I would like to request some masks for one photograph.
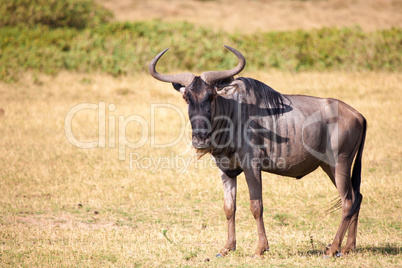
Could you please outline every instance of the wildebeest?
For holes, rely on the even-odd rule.
[[[241,72],[245,66],[245,57],[232,47],[224,46],[237,56],[239,64],[234,69],[222,71],[209,71],[197,76],[191,73],[185,73],[169,75],[156,72],[155,67],[157,62],[168,49],[158,54],[149,65],[150,74],[158,80],[173,83],[174,88],[181,92],[188,105],[188,111],[192,129],[192,145],[200,154],[210,153],[220,171],[224,189],[224,210],[228,224],[228,236],[227,243],[217,256],[223,256],[236,249],[235,223],[237,176],[244,172],[249,189],[250,201],[250,209],[256,221],[258,230],[258,243],[255,254],[260,256],[269,249],[263,219],[263,209],[261,171],[292,177],[299,179],[320,167],[324,170],[338,190],[342,208],[341,222],[335,237],[326,254],[330,256],[346,254],[356,246],[357,225],[362,196],[360,192],[361,176],[361,163],[367,125],[364,116],[340,100],[300,95],[287,95],[279,93],[263,83],[254,79],[241,77],[235,79],[234,76]],[[341,252],[341,244],[347,230],[348,234],[346,243]]]

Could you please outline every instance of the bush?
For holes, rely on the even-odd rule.
[[[47,25],[53,28],[60,27],[70,27],[80,29],[88,27],[94,27],[104,23],[108,22],[112,19],[113,15],[110,11],[98,5],[92,0],[2,0],[0,3],[0,26],[14,26],[22,24],[30,26],[34,26],[38,24]]]
[[[97,27],[80,30],[72,28],[59,28],[53,29],[48,26],[39,25],[35,27],[18,26],[0,28],[0,80],[16,80],[20,71],[33,70],[49,73],[56,73],[61,70],[69,70],[83,72],[99,71],[115,75],[130,74],[137,72],[146,72],[148,64],[154,56],[165,48],[170,47],[169,51],[158,66],[160,72],[189,71],[196,73],[203,71],[229,69],[237,64],[237,59],[221,46],[225,44],[234,47],[243,53],[247,60],[247,70],[267,70],[274,68],[289,71],[322,70],[338,70],[351,71],[355,70],[402,71],[402,29],[396,28],[371,32],[364,32],[358,28],[326,28],[308,31],[273,32],[247,35],[239,34],[228,34],[194,26],[188,23],[163,23],[159,21],[124,23],[119,22],[103,24]]]

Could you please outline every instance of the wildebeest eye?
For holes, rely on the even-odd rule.
[[[188,105],[189,101],[188,92],[186,92],[183,94],[183,98],[186,102]]]

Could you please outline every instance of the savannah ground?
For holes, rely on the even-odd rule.
[[[0,266],[46,267],[65,266],[112,267],[241,266],[402,267],[401,199],[402,195],[401,173],[402,142],[401,125],[402,105],[402,74],[398,72],[344,72],[338,71],[324,72],[248,71],[247,67],[240,75],[261,80],[283,94],[301,94],[339,98],[354,107],[365,116],[368,122],[368,130],[364,149],[361,192],[364,196],[359,221],[356,251],[341,258],[322,259],[326,245],[332,242],[340,221],[340,211],[328,213],[338,192],[321,169],[299,180],[263,173],[264,219],[271,250],[261,259],[251,257],[255,249],[257,236],[255,222],[249,210],[248,189],[242,174],[238,181],[237,212],[236,216],[237,250],[224,258],[214,257],[225,244],[227,235],[226,220],[223,210],[223,193],[219,172],[207,155],[194,164],[188,145],[189,128],[183,128],[181,113],[187,123],[186,106],[181,96],[169,84],[158,82],[144,72],[115,77],[99,73],[61,72],[53,76],[30,71],[19,74],[19,81],[0,84]],[[72,132],[78,141],[105,141],[104,145],[91,149],[76,148],[65,135],[66,119],[76,105],[93,105],[97,110],[85,109],[72,116]],[[396,1],[369,1],[368,9],[376,3],[385,3],[388,11],[372,13],[378,21],[395,20],[377,28],[400,27],[400,20],[395,19]],[[124,141],[135,143],[144,137],[144,146],[134,149],[121,146]],[[310,1],[277,1],[296,8]],[[346,1],[311,1],[319,5],[340,3],[340,9],[346,5]],[[189,1],[189,5],[215,5],[217,1]],[[143,124],[132,122],[124,126],[121,122],[133,115]],[[165,144],[178,138],[182,137],[171,146],[156,149],[153,144]],[[221,20],[217,19],[217,28],[236,32],[242,28],[226,29]],[[368,31],[373,29],[361,19],[355,23]],[[312,16],[302,17],[300,25],[308,24]],[[99,136],[99,129],[105,126],[106,136]],[[335,10],[322,18],[339,15]],[[118,20],[125,14],[114,10]],[[144,14],[153,8],[142,9]],[[181,1],[167,1],[177,5]],[[120,11],[131,12],[129,7]],[[327,25],[321,21],[318,27]],[[292,29],[293,22],[286,29]],[[170,7],[159,5],[161,9]]]
[[[214,257],[226,240],[226,221],[223,211],[223,193],[218,170],[211,164],[208,156],[184,170],[182,163],[190,163],[191,152],[186,153],[187,143],[184,138],[177,144],[165,149],[151,148],[151,137],[158,144],[165,144],[179,137],[181,124],[177,111],[170,108],[155,108],[155,128],[153,137],[149,131],[147,143],[139,149],[126,148],[126,161],[118,160],[119,148],[110,148],[109,137],[118,137],[121,133],[109,134],[110,118],[114,117],[117,125],[119,116],[139,115],[147,121],[151,132],[151,104],[165,103],[174,104],[185,114],[186,108],[181,96],[169,85],[155,81],[145,74],[116,78],[98,74],[84,74],[62,73],[54,77],[39,75],[34,79],[27,73],[18,83],[0,85],[1,107],[5,113],[0,117],[1,153],[0,261],[2,265],[17,266],[214,266],[226,265],[275,266],[281,265],[322,266],[394,267],[402,265],[401,254],[401,137],[400,127],[402,75],[394,73],[319,73],[311,72],[294,74],[270,71],[243,74],[266,82],[282,93],[300,93],[342,99],[364,114],[369,124],[364,154],[361,192],[364,196],[361,211],[356,252],[342,258],[322,259],[326,244],[331,242],[339,224],[340,212],[327,213],[338,193],[325,174],[319,170],[299,180],[263,173],[264,218],[271,249],[262,260],[251,258],[257,239],[255,222],[250,212],[247,187],[243,175],[239,180],[237,223],[238,249],[224,259]],[[70,144],[66,137],[64,128],[66,115],[71,108],[82,103],[99,104],[103,102],[117,106],[113,113],[106,109],[106,148],[80,149]],[[98,111],[87,109],[77,113],[72,121],[73,134],[81,141],[92,141],[98,138]],[[133,121],[126,126],[127,140],[138,141],[145,130]],[[167,163],[158,167],[155,163],[157,159],[170,159]],[[132,159],[130,168],[130,153],[135,155]]]

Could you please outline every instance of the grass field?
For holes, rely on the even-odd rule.
[[[175,140],[180,134],[180,110],[186,115],[186,106],[180,95],[167,84],[161,83],[144,74],[114,78],[101,74],[78,74],[63,72],[53,77],[40,74],[25,73],[17,83],[0,83],[0,266],[45,267],[70,266],[112,267],[241,266],[402,267],[401,199],[402,195],[401,172],[402,140],[400,117],[402,113],[402,75],[398,73],[366,72],[361,73],[325,72],[310,72],[292,73],[271,71],[242,74],[263,81],[282,93],[296,93],[339,98],[356,108],[367,118],[369,126],[364,154],[361,192],[364,197],[361,211],[356,252],[342,258],[322,259],[325,246],[332,241],[340,220],[340,211],[330,214],[326,210],[332,206],[331,200],[337,197],[337,191],[322,171],[317,171],[299,180],[264,174],[263,186],[264,204],[264,218],[271,249],[263,259],[251,258],[257,239],[255,222],[249,210],[248,192],[243,175],[239,180],[237,219],[237,251],[224,258],[213,257],[224,244],[226,237],[226,221],[223,211],[223,193],[218,170],[210,164],[208,156],[195,163],[189,162],[192,154],[188,152],[185,137],[171,147],[158,149],[151,145],[153,138],[157,145]],[[106,135],[100,137],[100,146],[106,140],[104,148],[84,149],[75,147],[67,140],[64,129],[66,118],[71,108],[91,102],[98,110],[83,109],[72,118],[72,132],[79,141],[98,141],[98,127],[105,125]],[[119,160],[119,153],[124,152],[118,139],[125,129],[128,141],[134,142],[145,136],[145,144],[137,149],[125,148],[125,160]],[[141,116],[144,128],[133,122],[121,129],[121,120],[133,115]],[[160,105],[151,116],[152,104],[173,104],[179,111]],[[158,158],[166,162],[157,166]],[[186,171],[182,164],[191,164]]]

